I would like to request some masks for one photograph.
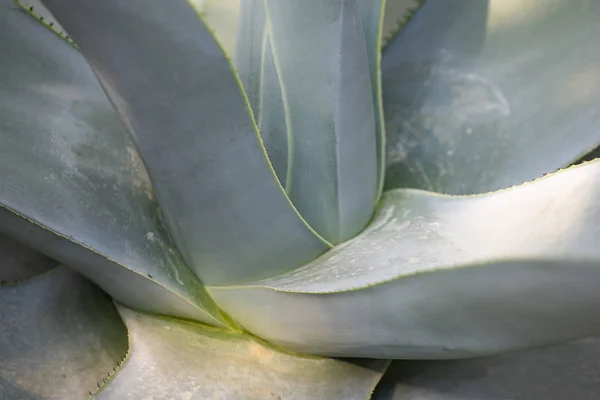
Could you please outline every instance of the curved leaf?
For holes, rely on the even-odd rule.
[[[0,284],[23,280],[47,271],[56,266],[57,262],[17,242],[8,236],[0,234]]]
[[[362,400],[367,399],[389,362],[385,360],[363,360],[354,362],[302,357],[281,353],[259,343],[242,334],[209,328],[194,324],[144,315],[120,307],[131,337],[131,354],[124,364],[98,395],[98,399],[158,399],[162,400],[190,398],[195,400],[212,399],[322,399],[326,400],[335,399]]]
[[[94,285],[75,272],[63,267],[19,285],[0,286],[0,369],[0,398],[26,400],[59,400],[83,398],[102,381],[127,352],[128,347],[127,332],[109,297]]]
[[[0,225],[0,231],[78,270],[99,285],[113,297],[133,307],[153,312],[197,319],[214,324],[221,323],[206,313],[219,314],[200,282],[186,266],[172,244],[159,219],[156,201],[142,163],[85,60],[75,49],[47,30],[9,0],[0,0],[0,52],[11,55],[0,62]]]
[[[457,358],[477,356],[557,342],[600,332],[600,293],[598,286],[600,279],[600,160],[582,165],[526,185],[487,195],[467,197],[451,197],[413,190],[398,190],[385,193],[381,207],[369,228],[356,238],[333,249],[302,269],[275,278],[241,286],[208,288],[219,305],[252,332],[276,344],[296,351],[323,355],[400,358]]]
[[[370,76],[374,109],[375,131],[378,173],[377,184],[378,198],[383,190],[385,171],[385,135],[384,118],[382,102],[381,69],[381,51],[383,31],[384,17],[386,9],[387,0],[358,0],[358,3],[362,20],[368,57]],[[398,1],[394,0],[393,3]]]
[[[286,190],[292,201],[309,224],[328,241],[336,243],[349,238],[360,232],[371,218],[377,195],[377,179],[378,173],[374,109],[369,60],[360,10],[356,0],[311,0],[305,1],[265,0],[273,54],[279,65],[279,75],[288,105],[292,143],[290,147]]]
[[[511,0],[431,0],[426,2],[386,49],[382,63],[384,105],[387,133],[387,188],[409,187],[454,194],[480,193],[516,185],[566,166],[599,144],[600,104],[600,54],[597,50],[597,39],[600,34],[600,3],[595,1],[537,0],[522,2]]]
[[[263,143],[275,172],[282,186],[286,186],[288,170],[288,148],[292,142],[289,138],[288,116],[283,89],[281,85],[278,69],[272,50],[271,41],[266,23],[266,15],[262,0],[246,0],[241,4],[238,37],[239,45],[236,49],[235,66],[246,93],[260,132]]]
[[[220,284],[242,282],[279,273],[304,264],[325,251],[329,246],[315,235],[295,211],[278,182],[267,159],[238,80],[222,50],[191,7],[183,0],[148,2],[144,0],[69,1],[47,0],[46,4],[71,34],[88,58],[105,89],[135,140],[148,171],[171,234],[191,268],[207,283]]]
[[[494,357],[469,360],[445,361],[400,361],[394,362],[378,386],[372,398],[374,400],[563,400],[567,399],[588,400],[596,400],[600,391],[600,382],[596,373],[600,368],[600,340],[596,338],[576,341],[548,348],[537,349]]]

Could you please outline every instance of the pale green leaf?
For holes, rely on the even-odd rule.
[[[301,357],[276,351],[239,333],[229,332],[190,323],[148,316],[123,308],[118,308],[128,328],[131,339],[131,353],[124,364],[98,395],[97,399],[115,399],[130,400],[145,399],[166,400],[195,399],[250,400],[258,399],[315,400],[322,399],[367,400],[389,362],[385,360],[341,361],[330,359]]]
[[[265,55],[265,48],[267,40],[267,32],[265,20],[265,11],[263,5],[263,0],[245,0],[240,5],[239,19],[238,24],[237,41],[240,45],[236,47],[236,51],[234,59],[235,68],[242,83],[251,108],[256,119],[259,119],[261,107],[260,101],[262,81],[263,59]]]
[[[336,247],[305,267],[272,279],[235,287],[208,287],[219,305],[249,330],[278,345],[302,352],[322,355],[403,358],[458,358],[490,354],[567,340],[600,332],[600,290],[600,245],[600,161],[594,161],[524,185],[486,195],[459,197],[445,196],[409,189],[385,192],[380,208],[369,228],[356,238]]]
[[[83,399],[107,376],[126,354],[128,347],[127,332],[110,298],[94,285],[72,270],[62,267],[18,285],[0,286],[0,398],[7,400],[60,400]]]
[[[375,130],[378,175],[377,184],[378,198],[383,188],[385,172],[385,133],[381,85],[381,51],[383,31],[384,16],[387,0],[358,0],[359,7],[362,20],[369,65],[369,76],[370,74],[374,109]],[[394,0],[390,3],[398,3]]]
[[[39,274],[49,270],[56,266],[57,262],[17,242],[9,236],[0,234],[0,284],[23,280]]]
[[[336,243],[354,236],[369,222],[376,201],[378,173],[374,109],[369,60],[360,9],[356,0],[312,0],[302,1],[280,0],[265,0],[272,49],[288,108],[291,133],[287,139],[291,140],[286,185],[287,193],[300,213],[315,230],[330,242]]]
[[[372,400],[564,400],[568,399],[587,400],[597,400],[600,392],[600,381],[597,374],[600,369],[600,340],[596,338],[576,341],[551,347],[536,349],[493,357],[468,360],[436,361],[397,361],[393,363],[375,391]]]
[[[263,0],[246,0],[241,4],[238,37],[238,45],[236,49],[235,66],[243,85],[260,132],[263,143],[275,172],[282,186],[286,185],[288,170],[288,148],[290,144],[286,105],[285,94],[282,90],[278,69],[272,50],[271,41],[265,20],[266,18]]]
[[[196,319],[215,324],[220,323],[206,313],[219,314],[196,276],[186,267],[162,226],[153,192],[142,162],[89,67],[77,50],[45,28],[10,0],[0,0],[0,53],[7,54],[0,62],[0,231],[78,270],[99,285],[113,297],[133,307],[153,312]]]
[[[382,59],[383,92],[387,134],[387,188],[410,187],[455,194],[481,193],[519,184],[566,166],[600,143],[600,54],[597,43],[600,36],[600,2],[589,0],[576,1],[564,0],[428,0],[386,49]]]
[[[205,25],[186,1],[107,0],[100,2],[95,0],[67,1],[49,0],[45,3],[66,28],[87,57],[112,101],[136,142],[148,171],[171,235],[190,266],[204,282],[215,284],[243,282],[283,272],[304,264],[325,251],[329,246],[317,236],[291,206],[269,163],[238,80],[223,52]]]

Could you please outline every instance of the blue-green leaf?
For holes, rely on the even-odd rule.
[[[574,341],[564,344],[497,356],[467,360],[437,361],[394,361],[373,394],[372,400],[544,400],[563,400],[567,399],[588,400],[596,400],[600,391],[600,381],[597,376],[600,365],[600,339],[595,338]]]
[[[385,360],[342,361],[330,359],[314,358],[282,353],[253,340],[245,335],[190,323],[148,316],[120,307],[120,312],[128,328],[131,339],[131,352],[128,359],[98,395],[97,399],[144,399],[177,400],[183,399],[206,400],[220,399],[243,400],[265,399],[314,400],[364,400],[368,398],[389,362]]]
[[[600,159],[521,186],[487,195],[459,197],[445,196],[409,189],[386,192],[372,224],[357,237],[336,247],[305,267],[269,280],[238,286],[208,288],[219,305],[249,330],[274,343],[297,351],[322,355],[401,358],[457,358],[483,355],[547,344],[600,333],[600,292],[598,288],[600,279]]]
[[[77,50],[36,21],[10,0],[0,0],[0,51],[11,56],[2,58],[0,80],[0,231],[74,268],[94,281],[113,297],[135,308],[218,324],[218,311],[206,294],[202,284],[185,264],[172,244],[159,219],[158,207],[143,164],[89,67]]]
[[[265,0],[272,49],[288,108],[291,133],[287,139],[291,140],[286,185],[287,193],[301,214],[312,227],[328,241],[335,243],[348,239],[362,230],[371,217],[377,195],[377,178],[378,174],[374,108],[369,59],[360,9],[356,0],[309,0],[305,1],[281,0]]]
[[[428,0],[386,49],[382,59],[383,92],[387,134],[387,188],[410,187],[454,194],[480,193],[513,186],[566,166],[599,144],[600,104],[600,54],[597,43],[600,32],[600,3],[596,1],[544,0],[519,1],[507,0]]]
[[[47,0],[46,4],[73,37],[86,56],[135,141],[147,168],[170,232],[189,265],[205,283],[222,284],[248,281],[286,271],[306,263],[326,250],[329,246],[316,235],[295,211],[278,182],[263,148],[247,102],[232,67],[209,30],[186,1],[107,0],[101,2],[94,0],[71,1]]]
[[[380,196],[384,184],[385,168],[385,128],[382,102],[381,79],[381,51],[383,30],[384,16],[387,0],[359,0],[360,13],[362,18],[363,28],[368,56],[374,109],[376,146],[378,167],[378,184],[377,189]]]
[[[73,271],[62,267],[17,285],[0,286],[0,398],[7,400],[50,400],[83,399],[107,376],[125,355],[128,349],[127,332],[110,298],[89,281]]]
[[[288,148],[290,144],[288,122],[289,110],[286,110],[286,101],[272,49],[270,34],[266,21],[266,15],[262,0],[248,0],[241,3],[238,37],[239,44],[236,48],[235,66],[246,93],[260,132],[263,143],[275,172],[282,186],[286,186],[289,159],[288,154]]]

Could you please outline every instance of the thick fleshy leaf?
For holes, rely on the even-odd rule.
[[[275,278],[241,286],[208,288],[219,305],[249,330],[278,345],[301,352],[325,355],[401,358],[458,358],[482,355],[557,342],[600,332],[600,290],[600,246],[600,161],[595,161],[522,186],[487,195],[464,197],[445,196],[409,189],[386,192],[373,223],[361,235],[333,249],[302,269]]]
[[[382,191],[384,182],[385,166],[385,133],[381,86],[381,52],[383,29],[384,16],[387,0],[358,0],[358,3],[363,25],[363,30],[365,37],[365,43],[367,50],[373,100],[375,125],[375,131],[378,173],[377,184],[378,198]]]
[[[588,0],[574,2],[569,0],[428,0],[386,49],[382,60],[383,92],[387,134],[387,188],[410,187],[454,194],[480,193],[513,186],[566,166],[600,143],[600,53],[597,43],[600,32],[600,2]]]
[[[203,17],[218,38],[227,54],[231,55],[235,53],[236,49],[237,24],[240,8],[246,0],[189,0],[201,13]]]
[[[371,218],[377,195],[377,156],[374,109],[369,60],[360,8],[356,0],[265,0],[273,54],[279,68],[279,76],[286,95],[291,133],[287,138],[291,140],[286,187],[286,191],[301,214],[312,227],[328,241],[335,243],[345,240],[360,232]]]
[[[55,267],[59,263],[17,242],[9,236],[0,234],[0,284],[23,280],[47,271]]]
[[[89,67],[78,51],[38,23],[10,0],[0,0],[0,53],[11,54],[0,61],[0,231],[78,270],[99,285],[113,297],[135,308],[218,324],[207,312],[219,314],[200,282],[186,266],[172,244],[159,219],[158,208],[142,162]]]
[[[63,267],[18,285],[0,286],[0,398],[8,400],[53,400],[82,399],[102,381],[127,353],[128,345],[127,332],[110,298],[89,281],[73,271]]]
[[[468,360],[438,361],[394,361],[372,396],[372,400],[563,400],[567,399],[588,400],[596,400],[600,391],[600,381],[597,374],[600,369],[600,340],[596,338],[576,341],[561,345],[487,358]]]
[[[98,395],[98,399],[154,399],[158,400],[181,399],[207,400],[212,399],[235,400],[256,399],[294,399],[329,400],[334,399],[363,400],[368,398],[389,363],[385,360],[340,361],[331,359],[301,357],[276,351],[257,342],[242,334],[210,328],[195,324],[148,316],[120,308],[121,313],[127,325],[131,339],[131,352],[127,360]]]
[[[235,66],[246,93],[260,132],[263,143],[275,172],[282,186],[286,187],[289,160],[288,153],[289,139],[287,100],[281,84],[277,65],[273,55],[263,0],[246,0],[241,4],[238,37],[238,45],[236,49]]]
[[[317,236],[291,206],[267,159],[238,80],[224,54],[208,29],[185,0],[161,1],[132,0],[80,1],[46,0],[46,4],[66,28],[86,55],[108,94],[135,140],[148,171],[171,234],[191,267],[206,283],[219,284],[248,281],[286,271],[308,262],[326,250],[329,246]]]
[[[267,40],[267,31],[265,10],[263,6],[263,0],[245,0],[240,5],[239,19],[238,24],[237,41],[241,45],[236,47],[236,51],[234,61],[236,70],[245,90],[251,108],[258,121],[261,108],[260,100],[262,81],[262,72],[263,56],[265,56],[265,48]]]

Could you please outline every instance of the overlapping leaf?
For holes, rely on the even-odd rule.
[[[600,232],[600,161],[594,161],[519,187],[487,195],[467,197],[453,197],[412,190],[387,191],[373,223],[361,235],[333,249],[302,269],[271,279],[236,287],[209,287],[218,303],[244,326],[267,340],[297,351],[323,355],[401,358],[458,358],[489,354],[557,342],[600,332],[600,319],[597,312],[600,301],[600,248],[596,245]]]
[[[267,19],[270,32],[271,48],[279,68],[278,73],[286,95],[291,133],[287,138],[293,141],[290,146],[286,190],[294,204],[308,223],[328,241],[335,243],[345,240],[360,232],[370,219],[377,196],[377,178],[378,174],[374,108],[369,59],[360,8],[356,0],[311,0],[307,1],[265,0]]]
[[[330,359],[301,357],[276,351],[238,333],[228,332],[193,324],[143,315],[124,308],[119,308],[131,335],[131,352],[127,360],[98,395],[97,399],[146,399],[177,400],[186,398],[198,400],[227,399],[249,400],[254,399],[323,399],[366,400],[389,363],[385,360],[341,361]]]
[[[437,361],[394,361],[373,395],[372,400],[554,400],[576,399],[581,400],[596,400],[600,391],[600,382],[596,374],[600,368],[600,339],[595,338],[575,341],[565,344],[492,357],[469,360]]]
[[[359,9],[362,20],[365,43],[367,50],[369,65],[369,74],[371,79],[371,83],[374,111],[377,164],[378,172],[377,185],[378,197],[383,189],[385,170],[385,133],[381,86],[381,52],[383,29],[384,14],[386,10],[387,0],[358,0]]]
[[[428,0],[409,23],[386,49],[382,62],[383,92],[387,134],[387,188],[410,187],[455,194],[481,193],[519,184],[566,166],[600,143],[600,76],[597,40],[600,34],[600,3],[595,1],[535,0],[524,2],[509,0]]]
[[[209,30],[185,0],[147,2],[143,0],[123,2],[112,0],[59,1],[49,0],[45,2],[74,38],[90,62],[113,103],[133,136],[148,171],[171,234],[191,267],[206,283],[221,284],[243,282],[289,270],[310,261],[328,248],[328,244],[315,235],[293,208],[276,178],[262,146],[245,97],[230,64]]]
[[[208,314],[219,314],[200,282],[184,264],[164,230],[159,219],[158,208],[142,162],[83,57],[71,46],[37,22],[10,0],[1,0],[0,5],[0,53],[8,55],[0,66],[0,230],[54,258],[74,267],[97,283],[113,297],[139,309],[201,320],[216,324],[220,323]]]
[[[0,285],[0,398],[26,400],[64,400],[85,398],[125,355],[128,348],[127,332],[110,298],[89,281],[73,271],[62,267],[18,285]]]
[[[243,85],[255,118],[265,148],[274,170],[282,186],[286,187],[289,162],[289,147],[292,143],[291,132],[289,125],[289,110],[285,91],[281,83],[277,64],[273,53],[270,26],[266,22],[266,16],[263,0],[246,0],[241,4],[238,37],[238,45],[236,49],[235,66]]]

